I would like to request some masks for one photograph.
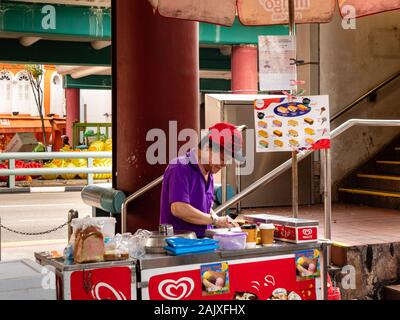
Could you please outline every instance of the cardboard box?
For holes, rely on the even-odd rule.
[[[5,150],[5,152],[32,152],[38,143],[38,142],[34,134],[35,133],[16,133],[15,135],[8,144]]]
[[[275,239],[277,240],[294,243],[318,242],[318,228],[319,222],[315,220],[303,219],[298,219],[266,214],[260,214],[258,215],[246,215],[244,218],[247,220],[257,223],[273,223],[275,226]]]

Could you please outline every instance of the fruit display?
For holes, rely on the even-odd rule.
[[[42,163],[33,161],[26,162],[21,160],[16,160],[15,163],[15,168],[18,169],[26,168],[27,169],[41,168],[43,167]],[[16,181],[22,181],[29,180],[36,177],[24,176],[16,176]],[[0,169],[7,169],[9,168],[8,163],[8,161],[6,161],[2,164],[0,164]],[[0,182],[7,182],[8,177],[4,176],[0,178]]]
[[[54,168],[52,169],[61,168],[83,168],[87,167],[88,163],[87,159],[53,159],[53,160],[43,164],[42,162],[29,161],[15,160],[15,168]],[[88,149],[83,151],[96,152],[112,152],[112,139],[108,139],[106,140],[101,140],[93,142]],[[44,175],[41,177],[45,180],[55,180],[59,178],[70,180],[77,178],[82,179],[87,179],[87,174],[80,173],[82,174],[65,174],[61,175],[53,174]],[[93,159],[93,167],[112,167],[112,159]],[[94,179],[98,180],[103,179],[112,179],[112,174],[94,174]],[[16,176],[16,181],[29,181],[40,176]],[[59,152],[80,152],[83,150],[73,149],[70,146],[66,145]],[[1,163],[0,161],[0,170],[4,169],[8,169],[8,161]],[[0,176],[0,182],[7,182],[8,177],[4,176]],[[37,148],[36,152],[42,152],[41,148]]]
[[[88,163],[87,159],[55,159],[45,165],[44,167],[49,168],[82,168],[87,167]],[[96,152],[101,152],[105,151],[108,152],[112,151],[112,139],[108,139],[103,141],[104,140],[95,141],[90,145],[88,150],[83,151]],[[64,174],[60,176],[52,175],[43,176],[44,179],[49,180],[54,180],[60,178],[67,180],[78,178],[83,179],[87,179],[87,174]],[[112,167],[112,159],[94,159],[93,164],[94,167]],[[109,174],[94,174],[94,180],[107,179],[111,179],[113,175]],[[77,149],[73,149],[69,146],[64,146],[59,152],[81,152],[82,150]]]
[[[111,167],[112,165],[112,159],[95,159],[94,162],[94,167]],[[95,174],[94,177],[95,180],[106,179],[111,179],[113,175],[109,174]]]
[[[94,141],[89,147],[88,151],[91,152],[100,152],[105,151],[106,143],[102,141]]]

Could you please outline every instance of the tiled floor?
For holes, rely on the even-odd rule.
[[[400,210],[385,209],[344,204],[333,204],[332,209],[332,240],[351,246],[370,244],[378,244],[385,243],[400,242]],[[324,235],[324,210],[323,205],[316,205],[314,206],[301,206],[299,210],[299,217],[319,220],[320,224],[319,234],[322,238]],[[260,208],[243,210],[243,213],[265,213],[291,216],[292,209],[289,207],[281,207],[277,208],[270,208],[262,209]]]

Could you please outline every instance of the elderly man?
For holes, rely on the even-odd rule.
[[[172,224],[175,230],[187,230],[194,231],[198,237],[204,237],[206,230],[212,227],[222,228],[238,226],[228,217],[219,217],[213,212],[212,208],[214,201],[214,182],[213,175],[219,172],[227,163],[233,159],[240,162],[244,161],[242,154],[242,135],[233,124],[226,123],[218,123],[209,129],[208,133],[200,142],[198,148],[192,150],[184,156],[175,159],[171,161],[164,174],[161,197],[161,203],[160,224]]]

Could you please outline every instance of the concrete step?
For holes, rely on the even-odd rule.
[[[387,285],[389,286],[384,286],[382,293],[382,300],[400,300],[400,285]]]
[[[361,173],[357,175],[357,181],[360,188],[374,189],[386,191],[400,192],[400,175],[392,175],[370,174],[365,174]]]
[[[339,188],[339,201],[347,203],[360,204],[369,206],[385,208],[400,209],[400,192],[386,191],[364,188]]]
[[[376,161],[376,169],[380,174],[395,175],[400,175],[400,161],[386,160],[378,160],[380,161]]]

